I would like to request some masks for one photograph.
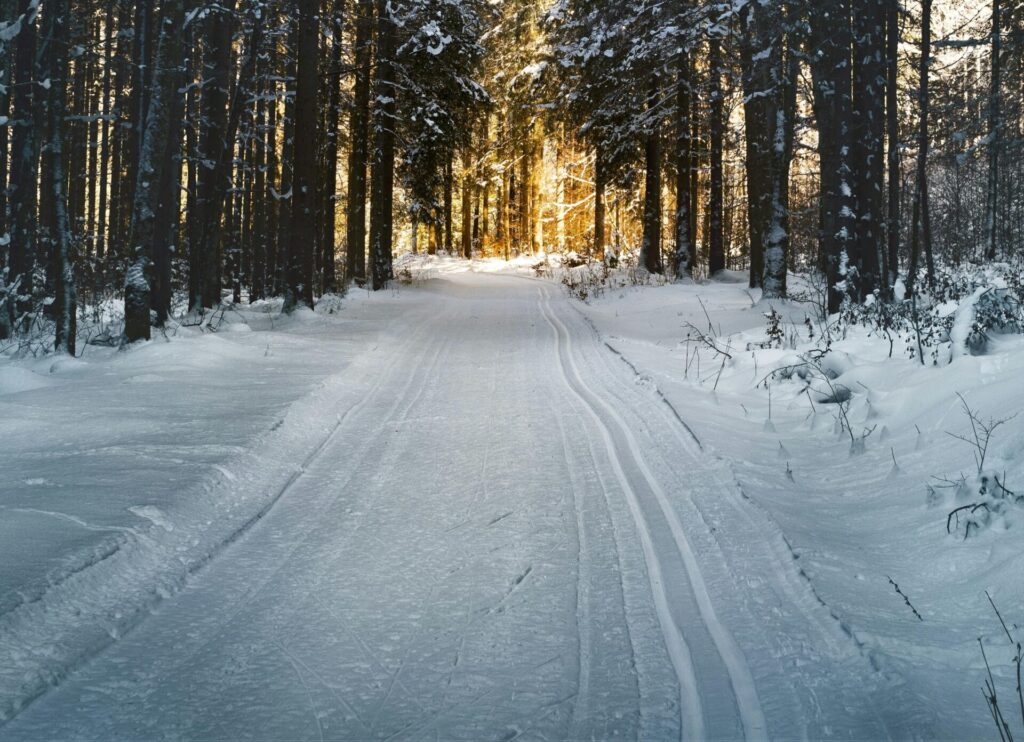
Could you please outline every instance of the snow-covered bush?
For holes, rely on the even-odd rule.
[[[949,508],[946,523],[947,533],[961,536],[965,539],[987,528],[996,527],[1005,529],[1011,526],[1017,506],[1024,505],[1024,492],[1018,493],[1008,487],[1005,467],[993,462],[990,452],[995,432],[1015,417],[984,419],[970,406],[962,395],[958,395],[965,415],[969,423],[969,430],[963,433],[953,432],[948,434],[972,447],[976,468],[972,477],[960,473],[957,479],[941,478],[928,488],[930,505],[942,505]]]
[[[638,266],[636,251],[624,251],[616,258],[610,257],[606,260],[581,256],[574,252],[551,254],[532,267],[539,277],[556,276],[572,297],[584,302],[601,296],[606,292],[631,286],[662,285],[669,281],[665,276],[651,273]]]
[[[960,354],[985,354],[993,335],[1024,332],[1024,265],[1003,263],[983,266],[969,265],[937,267],[934,284],[928,286],[922,276],[918,283],[919,288],[913,299],[902,299],[902,284],[897,287],[897,301],[887,302],[871,297],[861,305],[847,301],[830,325],[830,331],[842,337],[853,326],[866,328],[870,334],[887,340],[891,356],[898,344],[909,358],[936,365],[951,361]]]

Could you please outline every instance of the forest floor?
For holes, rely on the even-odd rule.
[[[971,447],[947,434],[969,431],[957,392],[985,419],[1024,410],[1024,341],[1001,337],[984,356],[964,355],[935,368],[888,356],[888,344],[853,333],[833,344],[829,379],[854,391],[844,413],[854,431],[853,444],[825,381],[792,376],[759,384],[773,369],[797,362],[806,306],[779,303],[786,348],[766,347],[766,306],[735,282],[617,288],[582,303],[520,264],[415,259],[402,264],[407,281],[377,296],[354,290],[329,313],[302,312],[283,321],[269,304],[227,314],[216,333],[189,328],[126,353],[91,347],[82,359],[0,361],[0,739],[376,739],[981,738],[995,735],[980,689],[987,675],[978,642],[981,636],[1008,717],[1016,702],[1011,649],[984,592],[988,591],[1014,634],[1024,619],[1024,521],[1014,508],[1000,511],[970,537],[946,531],[946,515],[975,481]],[[1024,479],[1024,421],[1018,418],[998,428],[986,456],[1008,487]],[[966,473],[959,495],[927,486]],[[692,339],[698,326],[729,358]]]

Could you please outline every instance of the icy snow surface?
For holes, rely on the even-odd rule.
[[[803,398],[776,388],[770,429],[765,389],[753,389],[754,368],[740,359],[723,370],[717,392],[686,371],[683,321],[701,319],[700,295],[725,332],[764,337],[764,318],[737,283],[630,290],[585,306],[567,299],[559,286],[481,264],[437,260],[414,284],[372,296],[354,292],[336,316],[304,314],[283,322],[250,312],[253,331],[184,336],[120,354],[94,351],[82,361],[0,366],[0,482],[0,719],[0,739],[581,739],[978,737],[988,734],[975,636],[998,639],[983,592],[988,587],[1008,614],[1020,615],[1021,539],[1014,529],[961,543],[945,535],[940,512],[925,505],[927,475],[965,466],[971,455],[941,431],[958,426],[951,391],[985,379],[993,393],[1019,397],[1020,351],[995,358],[959,357],[960,375],[852,360],[847,371],[876,393],[850,411],[887,427],[854,458],[825,413],[811,418]],[[885,579],[893,575],[925,617],[917,621]],[[914,395],[892,392],[891,368],[899,368]],[[1006,463],[1023,440],[1018,425],[1007,431]],[[1006,657],[994,651],[995,672],[1006,678]]]

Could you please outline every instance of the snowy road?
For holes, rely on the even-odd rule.
[[[342,415],[328,438],[313,451],[267,515],[190,579],[184,590],[160,604],[153,614],[0,729],[0,739],[580,739],[779,738],[901,735],[873,711],[870,665],[780,554],[770,526],[741,497],[720,465],[709,461],[657,392],[616,357],[552,284],[512,277],[463,274],[426,283],[416,316],[399,318],[395,340],[377,350],[375,367],[355,364],[344,372],[370,390]],[[717,511],[707,514],[689,494],[696,487]]]

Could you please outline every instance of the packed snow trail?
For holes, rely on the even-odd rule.
[[[722,488],[722,500],[740,509],[718,475],[709,474],[683,428],[550,285],[518,278],[467,274],[432,281],[417,291],[431,297],[381,351],[371,391],[348,409],[259,521],[194,574],[180,593],[0,729],[0,739],[258,738],[263,739],[714,739],[890,734],[872,717],[871,700],[829,687],[838,671],[856,685],[855,669],[868,667],[803,600],[777,565],[748,565],[768,575],[761,581],[738,579],[718,540],[687,498],[686,487]],[[787,658],[759,634],[752,604],[792,622],[799,644]],[[749,544],[753,561],[765,562],[764,554]]]

